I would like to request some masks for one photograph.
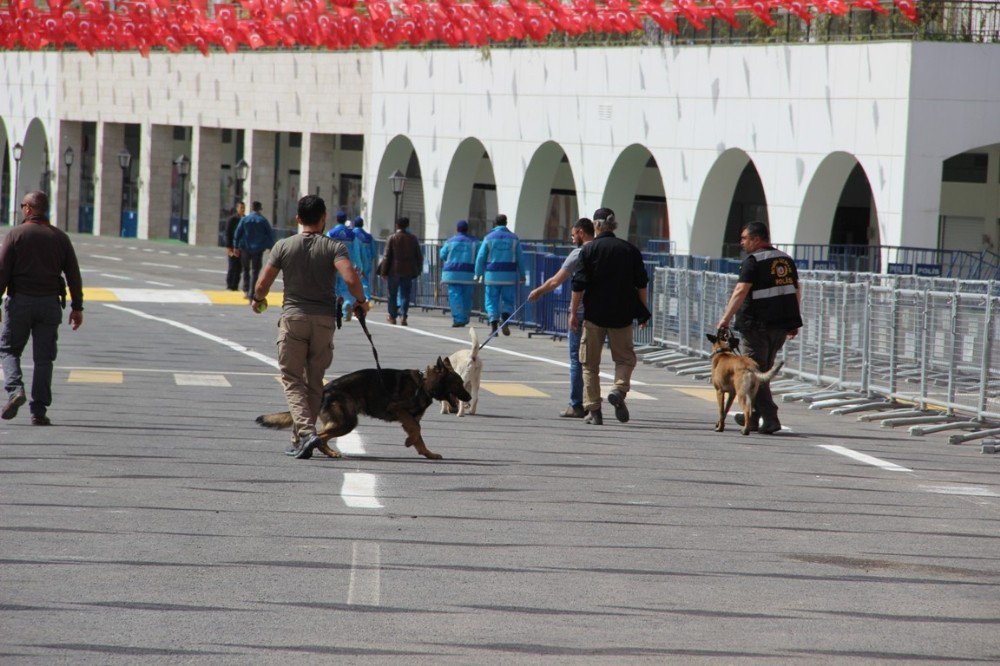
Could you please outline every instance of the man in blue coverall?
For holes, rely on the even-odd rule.
[[[241,219],[236,228],[233,238],[234,247],[241,261],[244,297],[250,299],[261,270],[264,252],[271,249],[275,243],[275,235],[273,229],[268,221],[262,214],[262,203],[254,200],[251,207],[253,212]]]
[[[355,270],[359,270],[359,261],[354,231],[347,226],[347,214],[339,209],[336,214],[337,223],[326,235],[330,238],[343,242],[348,250],[351,262]],[[350,321],[355,300],[348,290],[346,283],[338,273],[335,289],[337,296],[344,298],[342,309],[344,320]]]
[[[494,228],[483,239],[477,255],[475,273],[477,279],[485,279],[485,305],[492,329],[494,333],[501,321],[505,321],[515,309],[518,284],[525,280],[525,263],[522,249],[518,236],[507,229],[507,215],[501,214],[496,217]],[[502,333],[509,336],[509,327],[504,325]]]
[[[468,235],[469,225],[466,220],[460,220],[456,226],[457,233],[443,243],[439,255],[442,268],[442,282],[448,285],[448,298],[453,320],[452,327],[462,327],[468,325],[471,316],[475,270],[475,262],[480,241]]]
[[[370,288],[369,279],[374,263],[374,247],[373,236],[363,229],[364,221],[361,216],[357,216],[353,222],[354,242],[357,247],[358,264],[366,300],[370,303]]]

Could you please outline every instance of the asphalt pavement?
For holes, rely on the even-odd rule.
[[[170,243],[74,236],[88,294],[83,328],[61,327],[50,428],[31,426],[25,406],[15,420],[0,422],[0,628],[0,659],[4,664],[265,663],[936,663],[1000,661],[1000,456],[982,456],[978,446],[948,446],[946,436],[920,437],[789,403],[781,406],[782,432],[771,436],[713,432],[716,406],[708,384],[649,366],[636,368],[628,424],[619,424],[607,408],[603,428],[559,417],[569,393],[565,342],[514,331],[486,346],[479,414],[460,418],[429,409],[423,420],[425,440],[445,460],[427,461],[405,447],[400,425],[367,420],[338,443],[345,458],[299,461],[282,455],[289,433],[258,428],[256,415],[286,409],[274,361],[278,302],[260,316],[224,290],[225,252]],[[421,368],[470,343],[440,312],[411,311],[409,327],[389,326],[380,306],[369,316],[382,367]],[[348,322],[336,335],[331,377],[373,365],[370,346],[356,322]]]

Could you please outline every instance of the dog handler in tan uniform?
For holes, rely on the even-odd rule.
[[[256,284],[251,301],[251,309],[258,314],[266,308],[266,297],[279,272],[283,274],[284,295],[277,342],[281,379],[294,424],[292,445],[284,452],[294,457],[311,438],[316,438],[316,420],[320,411],[325,372],[333,360],[333,339],[336,322],[337,298],[334,290],[335,278],[339,274],[356,300],[353,313],[360,319],[368,309],[360,279],[353,266],[347,247],[341,242],[325,236],[326,208],[324,200],[316,195],[308,195],[299,199],[297,221],[302,227],[301,233],[282,240],[275,244]]]

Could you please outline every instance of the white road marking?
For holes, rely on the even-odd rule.
[[[440,339],[458,343],[466,350],[469,346],[469,340],[457,338],[429,332],[410,327],[399,327],[386,323],[367,320],[367,325],[383,326],[397,330]],[[569,369],[569,363],[496,347],[486,346],[482,351],[489,351],[529,359],[554,365]],[[602,372],[600,376],[607,379],[614,379],[614,375]],[[632,379],[630,383],[634,385],[646,385],[646,383]]]
[[[377,542],[363,541],[357,541],[352,543],[352,559],[347,604],[352,605],[378,606],[380,602],[380,547]]]
[[[364,455],[366,452],[364,446],[363,441],[356,431],[347,434],[336,439],[335,448],[343,454],[356,455]]]
[[[174,269],[180,269],[181,267],[177,265],[166,264],[151,262],[141,262],[142,267],[143,266],[162,267]]]
[[[224,375],[218,374],[203,374],[181,373],[174,373],[175,384],[179,386],[197,386],[220,387],[231,387],[231,385]]]
[[[141,311],[104,302],[105,307],[135,315],[139,317],[169,325],[223,345],[233,350],[265,363],[277,369],[279,367],[277,360],[255,351],[249,349],[242,345],[177,321],[151,315]]]
[[[225,274],[228,272],[224,270],[219,270],[209,269],[199,268],[198,271],[201,272],[220,274]]]
[[[954,495],[974,496],[981,497],[1000,497],[1000,493],[983,486],[941,485],[943,486],[919,486],[920,490],[932,493]]]
[[[101,277],[104,277],[114,279],[127,281],[131,281],[133,278],[126,276],[121,276],[112,274],[100,273]]]
[[[150,248],[143,248],[142,251],[145,252],[151,253],[155,251],[154,250]]]
[[[90,255],[91,258],[102,259],[113,261],[123,261],[122,258],[104,255],[94,255]]]
[[[154,281],[148,280],[147,279],[146,284],[157,286],[166,287],[173,287],[174,285],[169,283],[165,283]]]
[[[817,445],[820,447],[861,462],[875,466],[888,471],[908,472],[912,472],[913,470],[890,462],[837,445]]]
[[[344,472],[344,479],[340,494],[345,504],[350,507],[377,509],[383,507],[376,494],[376,475],[358,472]]]

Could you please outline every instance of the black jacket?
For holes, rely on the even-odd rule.
[[[586,321],[607,328],[621,328],[632,325],[633,320],[645,321],[649,312],[639,298],[638,290],[647,287],[648,277],[640,251],[634,245],[616,237],[612,232],[603,232],[582,248],[580,255],[580,270],[573,276],[573,292],[582,292]]]

